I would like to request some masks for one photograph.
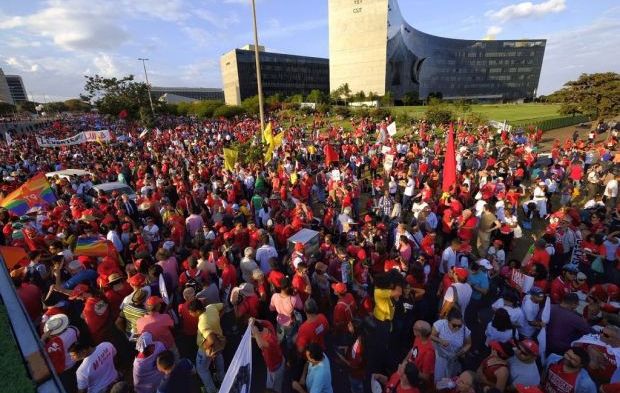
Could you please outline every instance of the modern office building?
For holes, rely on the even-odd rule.
[[[268,52],[259,46],[259,55],[263,94],[266,97],[277,94],[288,96],[299,94],[307,95],[310,91],[317,89],[325,93],[329,92],[329,59]],[[225,100],[226,104],[237,105],[244,99],[257,95],[257,85],[254,46],[249,45],[243,48],[233,50],[223,55],[220,60]]]
[[[13,100],[9,86],[7,82],[6,77],[1,68],[0,69],[0,102],[11,104],[14,104],[14,100]]]
[[[151,89],[152,99],[157,100],[167,94],[184,98],[188,101],[207,100],[224,100],[224,95],[222,89],[216,88],[200,88],[178,87],[159,87],[153,86]]]
[[[17,75],[6,75],[6,81],[9,87],[10,92],[12,97],[15,104],[22,102],[28,101],[27,93],[21,76]]]
[[[416,95],[423,99],[430,94],[439,94],[445,99],[459,99],[479,101],[515,101],[530,98],[536,95],[545,48],[546,40],[466,40],[438,37],[416,30],[405,21],[400,11],[397,0],[329,0],[329,35],[330,89],[333,90],[347,82],[352,92],[363,91],[383,95],[387,90],[397,99],[408,93]]]

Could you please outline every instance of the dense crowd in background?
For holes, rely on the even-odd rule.
[[[0,191],[5,196],[36,174],[71,168],[87,170],[91,175],[49,179],[58,201],[20,216],[0,210],[0,244],[22,246],[28,250],[28,258],[10,271],[16,289],[43,342],[53,365],[68,392],[217,392],[236,344],[249,324],[263,366],[253,365],[260,381],[251,391],[284,392],[526,392],[618,392],[620,351],[619,309],[620,204],[618,200],[617,129],[583,138],[576,132],[562,140],[547,141],[540,130],[500,130],[455,123],[457,181],[447,190],[441,191],[447,126],[417,123],[393,137],[387,132],[390,120],[352,119],[350,133],[319,118],[311,122],[270,120],[275,133],[284,132],[283,143],[265,161],[249,162],[241,156],[230,170],[225,170],[223,149],[249,143],[256,150],[261,139],[260,122],[250,118],[202,121],[178,117],[159,117],[157,128],[146,132],[130,122],[106,120],[95,115],[67,117],[38,134],[62,139],[88,129],[111,129],[115,141],[40,149],[33,135],[12,135],[12,145],[0,144]],[[74,255],[75,243],[83,236],[109,239],[116,252],[100,257]],[[94,184],[119,181],[135,189],[136,200],[123,193],[96,193]],[[288,241],[304,228],[318,232],[318,244]],[[514,279],[525,275],[534,279],[527,290]],[[383,165],[386,154],[394,157],[392,166]]]

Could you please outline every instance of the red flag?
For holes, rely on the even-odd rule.
[[[0,254],[4,260],[5,263],[8,268],[11,269],[18,263],[23,260],[26,261],[27,259],[27,254],[24,249],[20,247],[0,246]]]
[[[327,166],[329,166],[331,162],[338,162],[339,160],[339,155],[337,151],[329,144],[326,144],[324,148],[325,162]]]
[[[123,109],[119,114],[119,118],[124,119],[128,116],[128,111],[125,109]]]
[[[454,130],[453,125],[451,122],[448,133],[448,137],[444,162],[443,175],[442,192],[449,192],[451,188],[456,184],[456,164],[455,151]]]

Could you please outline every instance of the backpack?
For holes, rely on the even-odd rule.
[[[184,288],[192,288],[196,291],[194,292],[197,293],[201,291],[203,287],[202,280],[200,277],[200,270],[197,270],[196,276],[192,276],[187,269],[184,273],[187,279],[186,284],[185,282]]]

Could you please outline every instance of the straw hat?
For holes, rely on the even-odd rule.
[[[66,315],[62,314],[56,314],[49,318],[46,322],[44,326],[44,332],[52,336],[58,335],[65,331],[69,325],[69,319]]]

